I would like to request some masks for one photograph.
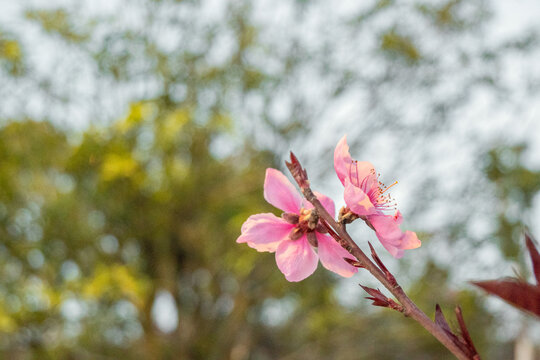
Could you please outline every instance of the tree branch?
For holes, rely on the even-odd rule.
[[[393,294],[403,307],[403,314],[414,319],[460,360],[471,360],[472,358],[439,326],[434,322],[421,310],[416,305],[405,293],[392,274],[384,266],[380,267],[370,260],[366,254],[362,251],[350,236],[343,225],[339,224],[324,208],[311,189],[306,171],[302,167],[295,155],[291,152],[291,162],[286,162],[287,166],[302,192],[304,196],[317,210],[322,222],[328,229],[333,238],[346,250],[358,260],[358,267],[362,267],[369,271],[389,292]],[[372,248],[375,261],[381,264],[380,260]],[[480,359],[477,356],[475,360]]]

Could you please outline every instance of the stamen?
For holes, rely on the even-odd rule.
[[[399,183],[396,181],[387,187],[385,184],[378,180],[378,188],[374,189],[375,194],[374,198],[375,198],[373,202],[377,209],[384,211],[388,211],[393,209],[396,210],[397,208],[397,203],[393,197],[389,194],[383,194],[386,192],[392,187]],[[371,199],[371,193],[370,196]]]
[[[381,194],[385,192],[395,185],[398,184],[398,181],[396,181],[384,189],[381,193]]]
[[[394,198],[392,198],[390,194],[386,193],[389,189],[398,184],[398,180],[388,186],[379,180],[380,178],[380,173],[376,173],[374,169],[370,169],[370,174],[364,177],[360,180],[359,176],[358,161],[353,160],[349,169],[349,177],[354,186],[361,188],[369,198],[372,203],[378,210],[382,211],[397,210],[397,203]],[[376,185],[370,181],[376,182]],[[368,187],[369,183],[372,185]],[[373,175],[374,179],[371,179]]]

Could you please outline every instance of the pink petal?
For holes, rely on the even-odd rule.
[[[335,149],[334,154],[334,167],[337,175],[341,182],[345,185],[345,179],[349,177],[349,170],[352,160],[349,151],[349,147],[346,141],[346,134],[338,143]]]
[[[386,243],[389,243],[395,246],[399,246],[401,243],[401,238],[403,237],[403,233],[399,227],[399,223],[397,222],[397,218],[391,215],[377,214],[368,216],[368,219],[375,229],[376,232],[379,239],[383,238]]]
[[[323,206],[329,214],[333,217],[335,216],[335,206],[333,200],[325,195],[315,191],[314,193]],[[308,201],[304,199],[304,203],[303,203],[302,207],[306,209],[312,209],[313,205]]]
[[[378,179],[375,173],[374,167],[370,162],[364,161],[353,161],[350,155],[349,148],[346,141],[346,135],[338,143],[334,152],[334,167],[339,179],[343,185],[346,185],[346,179],[349,179],[352,184],[361,188],[366,193],[367,193],[374,188],[378,187]]]
[[[395,217],[395,221],[398,225],[402,223],[403,218],[401,212],[398,210],[396,210],[396,212],[394,216]]]
[[[368,219],[375,229],[377,236],[381,243],[390,253],[394,257],[399,258],[403,256],[404,250],[417,248],[417,247],[421,246],[421,242],[417,237],[416,233],[410,231],[402,232],[399,225],[403,219],[398,211],[397,216],[385,215],[381,214],[368,216]]]
[[[345,277],[350,277],[357,272],[357,269],[342,259],[345,258],[355,259],[350,254],[337,243],[334,239],[327,235],[316,233],[318,244],[318,255],[323,266],[327,269]]]
[[[241,231],[242,234],[246,232],[248,228],[249,228],[256,224],[260,220],[265,220],[270,218],[272,219],[276,216],[270,213],[260,213],[262,214],[258,214],[252,215],[242,224]]]
[[[376,209],[371,202],[369,197],[359,188],[355,186],[347,179],[345,181],[345,189],[344,196],[345,202],[349,208],[356,214],[362,216],[374,214],[376,213]]]
[[[352,184],[361,188],[364,192],[369,193],[371,189],[372,191],[379,187],[378,181],[378,177],[376,175],[374,167],[370,162],[364,161],[353,161],[350,166],[349,173],[349,178]]]
[[[418,238],[415,232],[407,231],[406,231],[401,241],[402,241],[401,248],[404,249],[413,249],[417,248],[421,246],[421,242]]]
[[[404,250],[393,246],[387,243],[386,243],[380,239],[379,239],[384,248],[395,258],[399,258],[403,257],[404,253]]]
[[[285,276],[288,281],[295,282],[300,281],[308,277],[316,270],[318,262],[318,257],[308,242],[305,235],[297,240],[290,240],[282,242],[277,249],[276,254],[276,262],[279,269]]]
[[[260,252],[274,252],[282,241],[288,240],[288,235],[294,226],[295,225],[290,224],[270,213],[263,214],[258,214],[250,216],[244,223],[242,226],[242,233],[235,242],[240,243],[244,243]]]
[[[301,202],[302,204],[302,198],[300,194],[283,173],[278,170],[271,168],[267,168],[264,186],[264,197],[267,202],[280,209],[286,212],[295,213],[299,213]]]

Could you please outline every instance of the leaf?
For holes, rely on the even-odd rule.
[[[497,296],[517,307],[521,309],[532,313],[540,317],[540,286],[531,285],[525,282],[513,279],[506,280],[496,280],[473,282],[472,283],[489,293]]]
[[[439,305],[440,304],[436,304],[435,319],[435,323],[449,336],[456,346],[458,346],[469,358],[475,360],[480,358],[474,346],[471,338],[469,333],[467,329],[459,305],[455,310],[457,319],[460,327],[461,333],[457,335],[453,333]]]
[[[344,257],[343,259],[352,266],[359,268],[366,268],[358,261],[353,259],[347,258]]]
[[[457,338],[456,337],[451,330],[449,324],[448,324],[442,311],[439,304],[436,304],[435,319],[435,323],[453,338]]]
[[[302,168],[302,166],[292,151],[290,153],[290,162],[285,162],[287,167],[298,184],[302,190],[309,187],[309,182],[306,170]]]
[[[379,289],[375,289],[360,285],[371,297],[367,297],[365,298],[373,301],[372,305],[377,306],[385,307],[389,307],[389,301],[388,303],[387,297],[382,294]]]
[[[397,286],[397,282],[395,278],[386,267],[382,262],[377,254],[374,249],[371,243],[368,240],[368,244],[370,248],[372,257],[378,266],[383,272],[385,276],[393,286]]]
[[[466,345],[468,349],[470,354],[472,355],[473,359],[479,359],[479,356],[477,351],[474,345],[471,337],[465,323],[460,305],[455,308],[456,319],[457,318],[460,327],[461,333],[461,339]]]
[[[128,154],[108,154],[105,158],[102,168],[101,174],[104,181],[111,181],[123,177],[130,177],[134,175],[137,170],[138,166],[137,162]]]
[[[371,305],[390,308],[400,312],[404,312],[403,306],[397,303],[393,300],[384,296],[380,290],[367,287],[359,284],[371,297],[366,297],[366,299],[373,301]]]
[[[402,35],[393,30],[391,30],[383,35],[381,41],[381,49],[385,51],[401,57],[407,60],[412,63],[418,62],[422,57],[422,56],[419,50],[416,46],[411,38]]]

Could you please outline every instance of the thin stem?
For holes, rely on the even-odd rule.
[[[352,255],[386,288],[394,295],[404,308],[403,314],[410,317],[419,323],[423,327],[460,360],[470,360],[470,358],[462,349],[457,346],[446,332],[435,323],[421,310],[416,305],[406,294],[394,279],[388,279],[384,273],[376,264],[371,261],[352,239],[345,229],[345,227],[338,224],[322,205],[312,191],[307,180],[307,175],[298,162],[298,166],[294,167],[287,164],[293,176],[301,189],[304,196],[317,210],[320,216],[339,236],[338,243]],[[298,161],[292,154],[293,164]]]

